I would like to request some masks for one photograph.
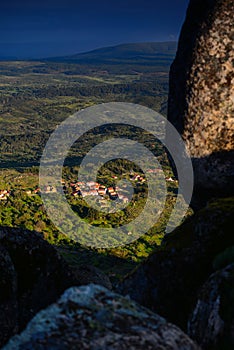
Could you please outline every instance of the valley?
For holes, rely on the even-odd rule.
[[[38,172],[38,168],[43,149],[51,133],[65,118],[82,109],[96,104],[108,102],[129,102],[146,106],[166,115],[168,86],[168,75],[170,63],[174,56],[175,46],[167,52],[151,56],[151,63],[146,65],[144,60],[149,60],[150,53],[143,47],[119,47],[90,53],[90,59],[83,54],[77,57],[38,61],[0,61],[0,145],[1,149],[0,162],[0,191],[9,191],[9,195],[3,194],[4,200],[0,200],[0,222],[1,226],[22,227],[41,233],[45,239],[56,246],[71,265],[82,264],[86,261],[102,269],[115,279],[122,277],[138,263],[148,256],[162,240],[166,223],[176,197],[177,182],[167,182],[168,192],[167,203],[159,221],[144,237],[126,247],[104,250],[86,249],[57,230],[47,217],[40,195]],[[69,203],[78,214],[93,225],[104,227],[111,225],[117,226],[129,221],[142,210],[147,192],[147,183],[135,181],[134,188],[134,198],[128,203],[123,193],[117,194],[128,205],[117,214],[103,215],[89,208],[81,191],[77,197],[78,190],[70,185],[76,182],[80,162],[92,145],[100,143],[106,134],[131,137],[133,133],[126,126],[115,130],[109,128],[87,133],[79,141],[79,151],[74,143],[65,162],[63,179]],[[141,170],[125,161],[119,160],[118,167],[112,163],[104,167],[99,175],[99,185],[109,188],[115,186],[115,177],[119,179],[144,176]],[[135,130],[134,139],[143,143],[158,157],[167,178],[171,177],[172,173],[163,147],[149,135],[142,134],[141,130]],[[116,53],[120,59],[116,65]],[[142,55],[136,59],[140,51]]]

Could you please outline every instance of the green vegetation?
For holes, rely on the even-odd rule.
[[[130,102],[144,105],[162,113],[166,113],[168,82],[168,72],[173,53],[169,49],[166,60],[152,59],[150,64],[146,64],[145,59],[131,60],[125,56],[118,64],[113,60],[94,62],[71,62],[67,61],[55,62],[50,61],[32,62],[19,61],[15,62],[0,62],[1,81],[0,86],[0,122],[1,128],[0,191],[10,191],[10,196],[0,199],[0,225],[22,227],[40,232],[46,240],[55,245],[72,265],[88,263],[100,267],[115,278],[125,275],[138,263],[151,254],[160,243],[164,235],[166,224],[174,203],[177,190],[177,182],[167,182],[167,200],[164,210],[155,226],[136,242],[120,248],[110,249],[88,249],[73,241],[56,229],[47,216],[41,199],[36,190],[38,186],[38,166],[42,151],[51,133],[62,120],[81,109],[100,103],[113,101]],[[65,163],[63,178],[67,186],[67,198],[74,211],[93,225],[103,227],[111,226],[116,227],[130,221],[143,209],[147,195],[147,183],[134,185],[134,197],[124,209],[115,214],[103,214],[89,207],[83,198],[71,196],[72,191],[69,185],[72,181],[76,181],[81,159],[92,147],[110,136],[127,137],[142,143],[156,155],[166,176],[171,177],[172,173],[163,147],[153,136],[144,132],[140,129],[119,125],[114,128],[107,125],[106,127],[98,128],[83,135],[71,149]],[[132,170],[144,176],[141,169],[131,163],[118,159],[117,161],[108,163],[100,170],[97,181],[106,186],[115,186],[113,175],[117,175],[119,179],[128,179]]]
[[[42,151],[50,134],[62,120],[79,110],[99,103],[117,101],[142,104],[161,112],[165,112],[166,108],[168,81],[168,75],[164,72],[156,72],[155,74],[140,72],[130,74],[126,73],[116,75],[111,72],[103,72],[98,65],[94,71],[89,66],[64,63],[28,62],[0,62],[1,81],[0,88],[0,125],[1,167],[7,168],[11,167],[30,166],[38,164]]]
[[[73,241],[57,230],[47,217],[41,198],[34,190],[38,188],[38,167],[15,169],[2,169],[0,173],[0,188],[10,190],[10,196],[5,200],[0,200],[0,225],[14,227],[24,227],[30,230],[35,230],[41,233],[46,240],[57,246],[68,261],[73,264],[81,264],[86,261],[100,267],[100,264],[108,272],[112,275],[114,271],[120,274],[130,271],[136,262],[138,263],[148,256],[160,243],[163,236],[168,217],[175,199],[176,182],[168,184],[168,197],[165,209],[155,226],[146,234],[137,241],[127,246],[108,250],[100,249],[88,249]],[[105,227],[109,225],[117,226],[131,220],[143,207],[145,201],[144,198],[147,192],[146,184],[141,186],[136,186],[134,201],[130,202],[126,209],[115,214],[101,214],[88,206],[84,199],[72,197],[70,188],[68,188],[68,200],[72,206],[73,210],[77,212],[88,221],[97,226]],[[75,179],[78,167],[64,167],[64,181],[68,184]],[[104,183],[113,180],[111,176],[110,163],[102,173],[100,180]],[[115,260],[117,265],[112,265]],[[106,266],[106,258],[108,262]]]

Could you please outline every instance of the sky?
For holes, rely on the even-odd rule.
[[[173,41],[178,40],[179,33],[184,20],[189,0],[81,0],[1,0],[0,9],[0,57],[37,58],[60,56],[79,53],[102,47],[115,45],[123,43],[140,42]]]

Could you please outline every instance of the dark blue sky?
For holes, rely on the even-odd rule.
[[[0,56],[15,56],[20,58],[56,56],[76,53],[90,50],[98,47],[109,46],[121,43],[156,41],[173,41],[178,39],[179,32],[184,19],[189,0],[81,0],[5,0],[0,6]]]

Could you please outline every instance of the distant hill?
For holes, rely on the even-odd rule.
[[[125,64],[129,63],[134,64],[157,64],[161,63],[166,65],[170,64],[175,56],[176,51],[177,47],[177,42],[151,42],[147,43],[137,43],[123,44],[115,46],[101,48],[87,52],[73,55],[69,56],[49,58],[47,61],[74,62],[78,63],[95,64],[99,63],[104,64]]]

